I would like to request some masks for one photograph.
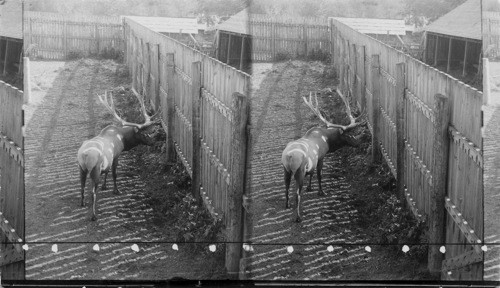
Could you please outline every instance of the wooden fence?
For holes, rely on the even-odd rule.
[[[483,191],[482,182],[483,168],[481,128],[481,117],[482,93],[450,76],[345,25],[330,18],[333,63],[340,76],[340,88],[362,107],[367,109],[369,126],[373,137],[373,156],[375,160],[383,155],[398,183],[400,196],[417,218],[428,219],[430,242],[438,245],[429,245],[429,267],[432,272],[441,271],[443,279],[482,280],[483,254],[479,245],[483,239]],[[444,262],[438,248],[445,242],[446,250]]]
[[[24,140],[22,131],[23,121],[23,92],[0,80],[0,184],[0,230],[2,231],[0,249],[0,261],[2,282],[12,280],[24,280],[25,273],[24,252],[21,246],[24,240],[24,148]]]
[[[309,56],[314,53],[328,52],[330,49],[329,44],[330,44],[328,31],[328,27],[326,19],[303,18],[277,17],[273,17],[257,14],[253,14],[249,17],[250,21],[250,27],[252,38],[252,60],[256,62],[264,62],[273,61],[279,59],[284,60],[291,58]]]
[[[61,60],[76,57],[87,57],[93,55],[104,55],[111,58],[118,57],[124,48],[122,25],[120,17],[106,16],[60,14],[43,12],[25,11],[23,19],[24,23],[23,33],[24,37],[24,48],[30,56],[54,60]]]
[[[167,133],[167,153],[171,156],[176,152],[192,178],[193,194],[201,199],[213,216],[224,220],[227,228],[227,242],[240,242],[226,245],[226,266],[230,274],[237,275],[241,254],[241,232],[245,175],[245,166],[247,162],[247,125],[249,113],[249,92],[250,76],[162,34],[157,33],[128,18],[125,18],[126,60],[133,79],[133,87],[142,92],[155,109],[161,109],[164,129]]]
[[[482,36],[483,42],[483,52],[486,57],[490,56],[494,56],[491,58],[500,58],[500,12],[482,11],[482,23],[483,27],[482,30],[483,38]]]

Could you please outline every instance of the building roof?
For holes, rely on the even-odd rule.
[[[242,34],[250,35],[249,26],[249,13],[248,8],[243,9],[243,10],[232,16],[227,20],[220,24],[216,25],[215,29],[225,31]]]
[[[197,34],[199,26],[196,18],[181,18],[159,17],[154,17],[132,16],[124,16],[143,25],[156,32],[163,33],[176,33]]]
[[[429,32],[453,36],[478,40],[481,40],[481,9],[480,0],[469,0],[464,3],[427,26],[426,31]]]
[[[0,36],[19,39],[22,39],[22,4],[21,0],[6,0],[3,5],[0,5]]]
[[[361,18],[354,18],[332,17],[340,22],[341,22],[362,33],[366,34],[370,34],[387,35],[387,34],[394,35],[406,35],[406,28],[404,20],[390,19]]]

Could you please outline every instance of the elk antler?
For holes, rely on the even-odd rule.
[[[312,92],[310,92],[309,99],[308,101],[304,95],[303,99],[305,103],[321,121],[325,123],[329,127],[339,128],[343,130],[343,131],[347,131],[352,129],[358,126],[363,124],[365,122],[355,122],[364,115],[364,112],[357,117],[355,119],[352,115],[350,107],[349,102],[340,91],[337,87],[336,91],[337,93],[343,101],[346,106],[346,111],[350,120],[350,124],[346,125],[335,124],[327,121],[320,111],[318,107],[317,93],[314,93],[315,106],[312,102]]]
[[[103,105],[115,118],[117,120],[124,126],[132,126],[141,129],[156,123],[156,121],[151,121],[152,116],[153,117],[157,115],[149,116],[146,111],[142,98],[138,95],[136,91],[132,89],[132,90],[138,99],[141,105],[141,109],[144,115],[145,119],[145,123],[141,124],[136,123],[128,122],[122,119],[118,114],[114,105],[113,96],[111,92],[111,97],[108,97],[108,91],[105,91],[104,95],[97,94],[100,101]],[[123,90],[123,87],[119,87]]]
[[[156,123],[159,121],[158,119],[154,121],[151,121],[151,119],[158,115],[158,114],[161,110],[160,108],[153,116],[149,116],[147,112],[145,106],[144,99],[133,87],[131,90],[136,97],[140,103],[142,112],[146,122],[143,125],[142,123],[142,127],[146,127]]]

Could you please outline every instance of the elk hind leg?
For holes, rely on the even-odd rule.
[[[309,179],[309,183],[306,189],[306,191],[312,191],[312,178],[314,173],[313,172],[315,171],[312,171],[308,174],[310,175]],[[306,175],[307,177],[307,174]]]
[[[300,222],[302,221],[301,212],[301,191],[303,187],[304,177],[305,177],[305,173],[299,170],[295,173],[296,187],[297,190],[296,195],[297,200],[296,203],[296,222]]]
[[[92,198],[92,213],[91,220],[93,221],[97,221],[96,212],[97,192],[99,184],[99,182],[101,171],[96,166],[91,172],[91,177],[93,181]]]
[[[102,186],[101,185],[101,190],[107,190],[107,177],[109,169],[108,171],[104,172],[104,180]]]
[[[81,191],[81,206],[84,207],[85,205],[84,199],[85,185],[88,171],[85,170],[79,165],[78,164],[80,172]]]
[[[287,170],[288,169],[284,168],[284,174],[285,188],[286,188],[285,192],[286,198],[286,202],[285,209],[287,209],[290,207],[289,202],[289,189],[291,180],[292,172]]]

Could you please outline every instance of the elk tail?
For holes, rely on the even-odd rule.
[[[304,162],[305,155],[300,151],[291,151],[284,155],[283,164],[284,166],[287,171],[291,171],[292,175],[293,176],[296,172],[296,171],[300,169]]]
[[[78,165],[85,171],[92,171],[98,164],[100,157],[100,155],[94,151],[90,150],[91,151],[84,151],[78,154]]]

